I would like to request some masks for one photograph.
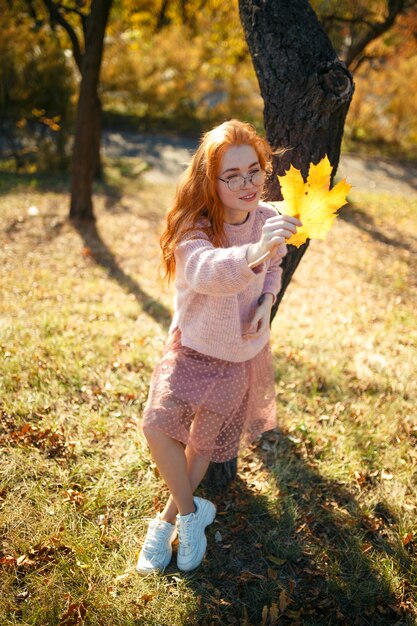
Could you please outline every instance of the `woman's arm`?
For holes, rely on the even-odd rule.
[[[277,250],[274,258],[272,259],[266,272],[263,289],[263,293],[269,293],[273,295],[273,303],[275,302],[277,294],[280,290],[282,282],[282,269],[281,265],[283,257],[287,254],[287,248],[285,244],[281,244]]]
[[[180,243],[175,252],[176,262],[182,267],[185,279],[192,289],[200,293],[211,295],[233,295],[243,290],[256,276],[256,272],[249,268],[246,256],[249,244],[224,248],[214,247],[208,239],[201,238],[197,239],[190,239]]]

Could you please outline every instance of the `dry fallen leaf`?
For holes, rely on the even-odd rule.
[[[267,571],[268,573],[268,578],[275,580],[277,580],[278,576],[278,572],[272,568],[268,567]]]
[[[266,580],[266,577],[260,574],[250,572],[249,570],[244,570],[240,572],[239,577],[240,581],[245,581],[253,579]]]
[[[65,613],[61,616],[59,624],[61,626],[82,626],[84,622],[87,612],[87,604],[84,600],[80,603],[72,602],[68,594],[66,593],[67,605]]]
[[[145,594],[141,596],[140,599],[145,605],[150,601],[157,595],[155,594]]]
[[[279,601],[279,606],[281,614],[284,613],[291,600],[284,589],[280,592]]]
[[[278,607],[276,603],[272,603],[270,607],[264,605],[262,612],[262,617],[261,626],[274,626],[278,623],[279,615],[279,611]]]
[[[286,243],[299,247],[309,238],[324,239],[331,227],[339,209],[347,202],[346,197],[351,187],[344,179],[329,190],[332,168],[327,155],[317,164],[310,164],[308,176],[305,182],[300,171],[291,165],[289,170],[282,176],[278,176],[283,197],[285,201],[285,214],[295,216],[300,219],[303,225],[297,228],[297,233],[289,238]]]
[[[266,558],[273,563],[277,565],[283,565],[286,561],[286,559],[282,559],[274,556],[272,555],[268,555]]]

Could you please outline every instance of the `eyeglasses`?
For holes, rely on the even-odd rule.
[[[264,170],[257,170],[252,172],[248,176],[238,175],[234,175],[227,179],[223,179],[219,177],[217,178],[227,184],[230,191],[235,192],[243,189],[247,181],[255,186],[259,187],[263,185],[265,178],[265,174]]]

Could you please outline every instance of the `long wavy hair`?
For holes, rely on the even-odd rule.
[[[168,278],[168,283],[175,275],[175,259],[174,252],[177,245],[184,236],[195,229],[197,223],[202,217],[206,218],[207,225],[197,227],[205,232],[214,246],[219,247],[225,245],[224,227],[224,211],[217,193],[217,179],[221,158],[229,147],[237,145],[250,145],[255,149],[261,168],[268,172],[271,168],[272,149],[266,140],[258,136],[255,129],[251,124],[232,119],[221,124],[203,135],[198,148],[188,166],[179,181],[173,203],[166,213],[166,224],[160,238],[162,257],[160,268],[164,273],[163,279]]]

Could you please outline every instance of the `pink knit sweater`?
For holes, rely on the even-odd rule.
[[[253,358],[269,340],[269,327],[265,332],[248,337],[243,337],[249,326],[257,307],[257,301],[262,293],[269,292],[276,296],[281,286],[281,261],[286,252],[285,244],[279,247],[277,255],[252,269],[247,266],[246,253],[249,244],[259,241],[263,225],[266,219],[277,214],[275,209],[261,202],[256,211],[251,213],[242,225],[224,224],[228,247],[215,248],[203,231],[195,230],[192,235],[194,239],[188,237],[182,240],[175,250],[176,268],[176,281],[175,311],[170,330],[179,327],[181,331],[182,344],[204,354],[228,361],[240,362]]]

